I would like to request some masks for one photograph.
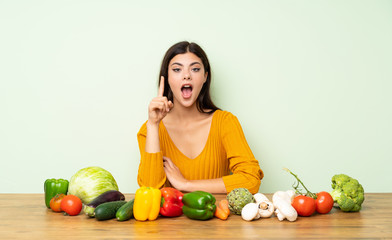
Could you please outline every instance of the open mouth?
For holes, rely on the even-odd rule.
[[[185,85],[183,85],[181,89],[182,94],[183,98],[190,98],[192,94],[192,86],[187,84]]]

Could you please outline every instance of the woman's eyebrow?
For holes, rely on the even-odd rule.
[[[171,64],[171,66],[174,65],[178,65],[183,66],[183,64],[176,62],[175,62]],[[199,62],[194,62],[189,65],[192,66],[196,64],[202,64]]]
[[[194,62],[189,65],[192,66],[196,64],[200,64],[200,65],[202,64],[198,62]]]

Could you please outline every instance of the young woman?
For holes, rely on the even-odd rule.
[[[148,119],[137,134],[141,156],[138,174],[138,185],[159,188],[166,186],[171,186],[181,191],[188,192],[200,190],[212,193],[228,193],[235,188],[246,188],[253,193],[258,192],[263,173],[258,162],[253,155],[247,143],[240,124],[236,117],[229,112],[221,110],[214,105],[210,96],[211,71],[209,62],[205,52],[196,44],[183,41],[176,44],[169,48],[165,55],[161,65],[158,95],[150,103],[148,109]]]

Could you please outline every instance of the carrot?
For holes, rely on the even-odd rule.
[[[217,206],[216,210],[214,215],[218,218],[222,220],[226,220],[230,214],[230,210],[228,206],[229,206],[228,201],[227,199],[222,199]]]

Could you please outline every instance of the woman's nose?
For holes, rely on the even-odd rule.
[[[188,72],[187,71],[184,75],[184,80],[186,80],[190,79],[190,73]]]

